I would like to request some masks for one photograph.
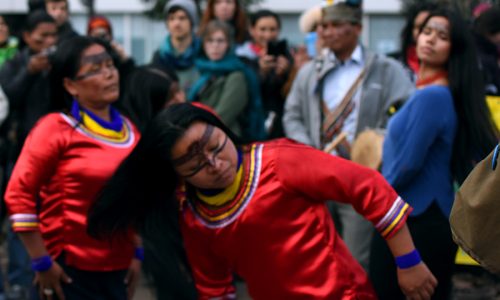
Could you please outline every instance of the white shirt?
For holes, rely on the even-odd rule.
[[[325,77],[323,87],[323,100],[328,108],[330,110],[334,110],[342,101],[354,82],[362,71],[365,63],[363,57],[362,48],[359,44],[353,52],[350,58],[343,62],[338,61],[333,52],[330,50],[328,59],[335,61],[337,61],[337,67]],[[342,130],[347,133],[347,140],[351,143],[354,141],[361,97],[360,87],[353,97],[354,106],[353,110],[344,122]]]

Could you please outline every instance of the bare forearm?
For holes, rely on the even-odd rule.
[[[407,254],[415,249],[415,247],[407,225],[406,224],[392,237],[386,241],[394,257],[396,257]]]
[[[139,234],[135,233],[133,239],[133,240],[135,247],[143,247],[143,244],[141,236]]]
[[[29,232],[19,232],[18,234],[26,249],[31,258],[38,258],[47,255],[48,253],[43,241],[40,231],[31,231]]]
[[[420,258],[416,250],[407,225],[404,225],[394,236],[387,240],[387,243],[393,255],[396,259],[398,279],[399,286],[408,300],[426,300],[431,299],[437,284],[437,281],[424,262]]]

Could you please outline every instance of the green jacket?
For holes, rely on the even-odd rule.
[[[213,108],[224,123],[230,129],[237,135],[241,136],[241,129],[239,119],[245,108],[248,102],[248,86],[244,74],[238,70],[225,76],[218,77],[207,86],[201,93],[199,99],[200,102]]]
[[[6,61],[10,59],[17,53],[18,47],[18,43],[16,39],[10,38],[5,47],[0,48],[0,69]]]

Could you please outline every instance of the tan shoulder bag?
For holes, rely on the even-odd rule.
[[[450,222],[454,240],[460,247],[485,268],[495,273],[500,273],[500,171],[497,167],[498,155],[500,151],[500,146],[498,146],[489,156],[479,163],[469,175],[457,193],[450,217]]]

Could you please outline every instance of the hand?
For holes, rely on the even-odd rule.
[[[278,57],[276,63],[276,75],[281,76],[285,74],[288,70],[290,66],[290,64],[287,58],[281,55],[279,56]]]
[[[31,56],[28,65],[28,72],[32,74],[37,74],[43,71],[48,70],[49,70],[51,66],[47,55],[43,54],[40,54],[42,53]]]
[[[270,72],[270,71],[276,67],[275,57],[270,55],[265,55],[259,58],[259,68],[261,75],[265,75]]]
[[[430,299],[434,292],[434,290],[438,283],[436,279],[425,264],[422,262],[417,265],[413,267],[406,269],[397,269],[398,282],[402,291],[408,299],[413,300],[423,300]]]
[[[121,45],[114,41],[112,41],[111,44],[112,49],[117,53],[119,57],[121,62],[123,62],[127,60],[128,59],[128,55],[126,54],[125,50]]]
[[[296,69],[300,69],[305,63],[307,63],[310,59],[308,55],[307,50],[305,46],[300,46],[296,49],[297,50],[293,52],[294,66]]]
[[[52,267],[48,270],[44,272],[36,272],[34,282],[35,285],[38,285],[39,289],[39,295],[40,299],[45,299],[50,300],[54,299],[54,294],[48,296],[43,290],[52,290],[55,294],[59,300],[64,300],[65,298],[61,285],[61,281],[67,284],[71,284],[72,280],[63,270],[57,262],[53,262]]]
[[[140,277],[141,267],[142,264],[140,260],[134,258],[131,262],[129,269],[127,273],[124,282],[126,286],[127,284],[127,298],[130,300],[132,299]]]

